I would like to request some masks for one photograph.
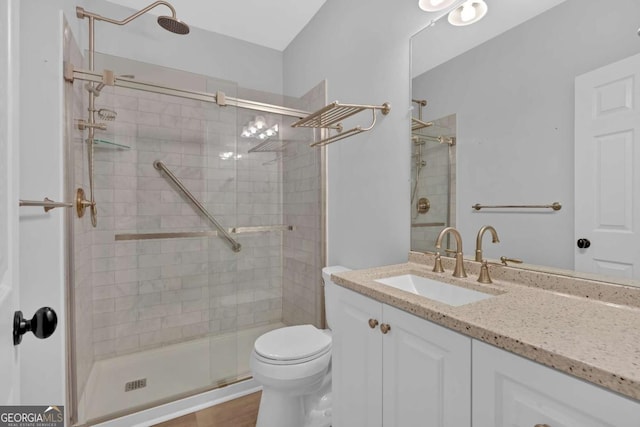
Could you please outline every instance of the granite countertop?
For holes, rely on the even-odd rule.
[[[332,275],[333,281],[337,284],[435,323],[616,392],[636,400],[640,400],[640,288],[609,284],[493,265],[489,267],[494,284],[484,285],[477,282],[479,263],[465,261],[468,277],[464,279],[452,278],[453,260],[443,258],[446,272],[432,273],[433,256],[411,253],[407,263],[341,273]],[[492,298],[455,307],[374,282],[378,279],[404,274],[413,274],[492,294]]]

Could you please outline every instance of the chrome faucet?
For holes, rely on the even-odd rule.
[[[455,277],[461,278],[468,277],[464,269],[463,261],[462,244],[462,239],[460,234],[458,230],[453,227],[445,227],[440,233],[437,238],[435,247],[440,249],[443,237],[449,232],[453,234],[455,238],[456,242],[456,254],[455,258],[456,260],[453,275]]]
[[[490,231],[492,235],[492,243],[498,243],[499,241],[498,234],[494,227],[489,225],[484,225],[486,226],[481,227],[477,235],[476,244],[475,257],[475,261],[481,262],[483,261],[482,248],[482,237],[486,231]]]

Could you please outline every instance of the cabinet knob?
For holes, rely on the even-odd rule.
[[[388,324],[384,323],[380,325],[380,329],[383,334],[387,334],[391,329],[391,326]]]
[[[537,424],[533,427],[551,427],[547,424]]]
[[[369,319],[368,323],[370,327],[370,328],[374,329],[380,323],[375,319]]]

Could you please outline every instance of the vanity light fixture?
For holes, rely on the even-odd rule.
[[[278,123],[268,128],[265,119],[263,116],[256,116],[253,121],[250,121],[243,129],[241,133],[241,137],[246,138],[256,138],[263,141],[278,134],[279,130]]]
[[[432,26],[445,16],[448,16],[449,23],[455,26],[464,26],[472,24],[479,21],[486,15],[488,8],[486,3],[482,0],[419,0],[419,7],[423,10],[428,12],[445,11],[428,22],[427,26]]]
[[[465,26],[477,22],[485,16],[487,12],[487,4],[482,0],[469,0],[449,13],[448,18],[449,23],[455,26]]]
[[[449,7],[454,4],[457,0],[419,0],[419,7],[423,10],[429,12],[435,12],[443,10]]]

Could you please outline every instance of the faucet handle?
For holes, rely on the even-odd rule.
[[[490,277],[489,273],[488,264],[487,260],[483,260],[482,263],[479,276],[477,280],[480,283],[486,284],[490,284],[493,283]]]
[[[439,252],[437,252],[435,256],[433,271],[434,272],[440,273],[444,272],[444,267],[443,269],[441,257]]]
[[[508,262],[509,262],[520,264],[524,262],[521,259],[509,258],[505,256],[501,256],[500,259],[501,262],[506,266],[508,266]]]

